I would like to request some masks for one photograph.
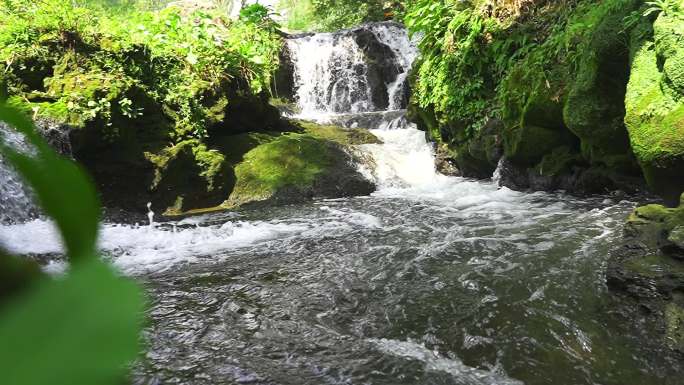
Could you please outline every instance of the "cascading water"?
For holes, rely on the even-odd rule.
[[[394,23],[375,23],[358,28],[340,32],[309,35],[287,40],[288,48],[292,54],[295,68],[294,77],[297,90],[296,97],[301,110],[301,117],[322,118],[332,114],[398,110],[406,107],[408,90],[406,82],[411,66],[417,55],[417,49],[402,26]]]
[[[358,148],[373,159],[367,173],[381,186],[374,196],[320,201],[311,204],[255,209],[190,218],[174,223],[133,226],[109,223],[102,226],[99,244],[102,254],[125,274],[140,277],[150,294],[149,327],[145,333],[147,352],[136,366],[130,382],[137,385],[172,383],[193,384],[321,385],[326,384],[418,385],[679,384],[684,370],[680,362],[663,353],[662,345],[652,346],[618,314],[616,301],[607,291],[602,273],[608,255],[619,246],[622,223],[635,204],[606,197],[579,199],[557,194],[515,192],[492,183],[440,176],[435,170],[432,148],[404,116],[406,74],[416,52],[400,25],[384,22],[346,31],[295,38],[288,42],[296,64],[298,95],[303,117],[331,121],[349,127],[369,127],[385,143]],[[12,253],[37,255],[59,253],[63,249],[51,223],[41,219],[0,226],[0,245]]]
[[[35,217],[36,209],[32,201],[30,192],[24,185],[21,179],[0,153],[0,224],[5,224],[21,222],[29,219]],[[0,141],[5,145],[20,151],[29,151],[30,149],[23,136],[19,133],[11,129],[4,124],[0,123]]]
[[[297,100],[301,111],[300,118],[333,123],[343,126],[369,128],[384,144],[362,146],[360,150],[369,153],[373,161],[369,168],[362,165],[362,173],[374,179],[381,188],[392,187],[423,187],[446,181],[445,177],[436,172],[432,146],[425,139],[425,133],[420,131],[406,119],[406,107],[408,96],[407,76],[418,53],[416,46],[403,26],[393,23],[373,23],[358,28],[335,33],[317,34],[288,40],[288,47],[293,57]]]

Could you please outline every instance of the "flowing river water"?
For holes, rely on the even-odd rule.
[[[622,224],[635,203],[609,196],[580,199],[557,193],[522,193],[499,187],[496,183],[443,176],[435,171],[433,150],[422,133],[404,120],[404,78],[416,52],[402,27],[381,23],[353,31],[298,37],[288,43],[294,55],[301,117],[354,126],[369,126],[384,143],[355,149],[373,159],[359,168],[378,184],[378,191],[369,197],[317,201],[307,204],[215,214],[155,225],[103,224],[100,242],[104,255],[125,274],[139,279],[150,293],[149,325],[144,334],[148,349],[133,370],[131,381],[135,385],[186,384],[388,384],[500,384],[682,384],[682,363],[642,343],[644,336],[618,310],[622,304],[605,288],[605,267],[608,256],[620,246]],[[66,267],[57,256],[63,248],[49,220],[24,218],[0,226],[0,244],[14,253],[42,256],[53,261],[45,268],[58,272]],[[373,95],[372,70],[359,49],[358,34],[369,32],[393,52],[396,76],[384,80],[386,100]],[[17,184],[6,168],[0,167],[6,186]],[[24,190],[13,188],[19,206],[26,204]]]

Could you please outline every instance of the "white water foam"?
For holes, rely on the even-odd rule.
[[[505,385],[522,385],[522,382],[508,378],[498,373],[481,370],[466,365],[461,361],[456,358],[450,358],[444,357],[435,351],[431,351],[423,345],[417,343],[411,340],[405,341],[401,341],[390,339],[369,339],[368,341],[378,349],[384,353],[424,363],[426,371],[446,372],[451,375],[456,379],[458,384],[479,385],[477,384],[486,385],[492,384]]]
[[[351,35],[338,35],[330,33],[326,33],[295,39],[288,39],[287,43],[293,55],[293,61],[295,65],[294,79],[297,86],[297,96],[302,116],[313,117],[336,112],[362,112],[372,110],[371,90],[363,73],[365,66],[363,53]]]
[[[323,234],[335,233],[340,234],[361,228],[378,229],[382,227],[381,220],[371,215],[351,210],[337,210],[323,205],[320,210],[324,215],[320,218],[302,219],[292,218],[281,221],[230,221],[220,225],[182,225],[185,221],[165,225],[147,226],[138,226],[107,224],[101,227],[98,245],[103,254],[110,256],[114,264],[125,273],[134,274],[162,271],[181,263],[188,263],[208,258],[214,261],[229,257],[228,253],[235,250],[275,240],[283,240],[293,237],[317,237]],[[37,255],[60,254],[64,252],[63,243],[53,222],[39,219],[19,224],[0,226],[0,246],[12,254],[21,255]]]

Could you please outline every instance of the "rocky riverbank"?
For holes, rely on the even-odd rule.
[[[681,170],[684,151],[682,115],[681,58],[684,53],[683,18],[678,10],[648,12],[644,2],[631,0],[592,1],[592,0],[566,2],[536,1],[518,7],[486,1],[466,2],[457,10],[449,10],[459,22],[444,28],[445,38],[423,46],[424,54],[414,71],[411,110],[413,119],[436,141],[445,144],[445,153],[458,167],[463,175],[481,178],[490,177],[503,157],[500,180],[506,186],[521,190],[564,190],[578,194],[649,190],[658,194],[670,205],[676,205],[684,186]]]
[[[659,330],[664,337],[664,345],[684,353],[684,194],[678,208],[669,208],[655,204],[639,207],[630,216],[625,227],[624,244],[608,263],[607,281],[610,288],[636,302],[641,310],[651,322],[650,327]]]

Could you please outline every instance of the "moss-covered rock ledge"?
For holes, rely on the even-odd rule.
[[[625,228],[625,243],[609,262],[607,281],[610,288],[617,293],[626,295],[637,303],[660,332],[666,345],[684,353],[684,194],[681,195],[679,208],[670,208],[655,204],[638,207],[631,215]]]
[[[268,204],[286,204],[303,202],[315,198],[336,198],[371,194],[376,186],[357,171],[351,146],[369,143],[377,143],[378,139],[365,129],[345,129],[337,126],[321,125],[309,122],[291,122],[287,132],[261,131],[222,137],[214,142],[214,157],[222,158],[221,167],[213,167],[211,182],[220,201],[213,206],[211,200],[197,203],[198,194],[194,190],[185,195],[181,187],[189,184],[181,180],[179,184],[168,188],[169,196],[157,201],[162,207],[173,200],[173,205],[164,207],[166,215],[175,215],[237,208],[245,205]],[[179,173],[169,173],[178,177]]]
[[[413,28],[426,35],[421,44],[422,55],[414,70],[410,115],[443,149],[443,158],[450,158],[464,176],[489,178],[501,160],[501,180],[504,185],[518,189],[549,190],[561,189],[578,193],[603,193],[613,190],[641,191],[647,187],[665,199],[668,205],[675,205],[684,187],[684,5],[679,1],[651,3],[638,0],[594,0],[514,2],[475,0],[466,2],[443,2],[423,12],[439,14],[451,22],[434,26],[413,19]]]
[[[350,146],[368,143],[377,143],[378,139],[366,130],[344,128],[307,122],[282,121],[270,130],[251,131],[238,134],[212,136],[208,141],[187,140],[155,152],[145,152],[145,159],[136,167],[130,163],[132,159],[120,158],[118,165],[110,163],[111,158],[91,156],[84,164],[103,181],[100,188],[108,206],[131,211],[143,210],[150,201],[154,210],[168,216],[174,216],[229,209],[256,204],[286,204],[302,202],[315,198],[335,198],[370,194],[376,187],[357,171]],[[103,163],[97,159],[110,159]],[[107,175],[101,173],[108,168]],[[117,148],[125,153],[125,148]]]
[[[235,186],[229,198],[223,206],[229,208],[242,205],[268,202],[277,204],[301,202],[316,197],[335,198],[371,194],[375,189],[374,184],[363,177],[355,168],[351,153],[344,148],[349,143],[359,144],[375,142],[375,138],[365,137],[370,140],[357,141],[351,137],[362,137],[357,130],[349,131],[329,126],[315,126],[309,123],[304,133],[291,133],[274,136],[246,153],[241,162],[235,166]]]

